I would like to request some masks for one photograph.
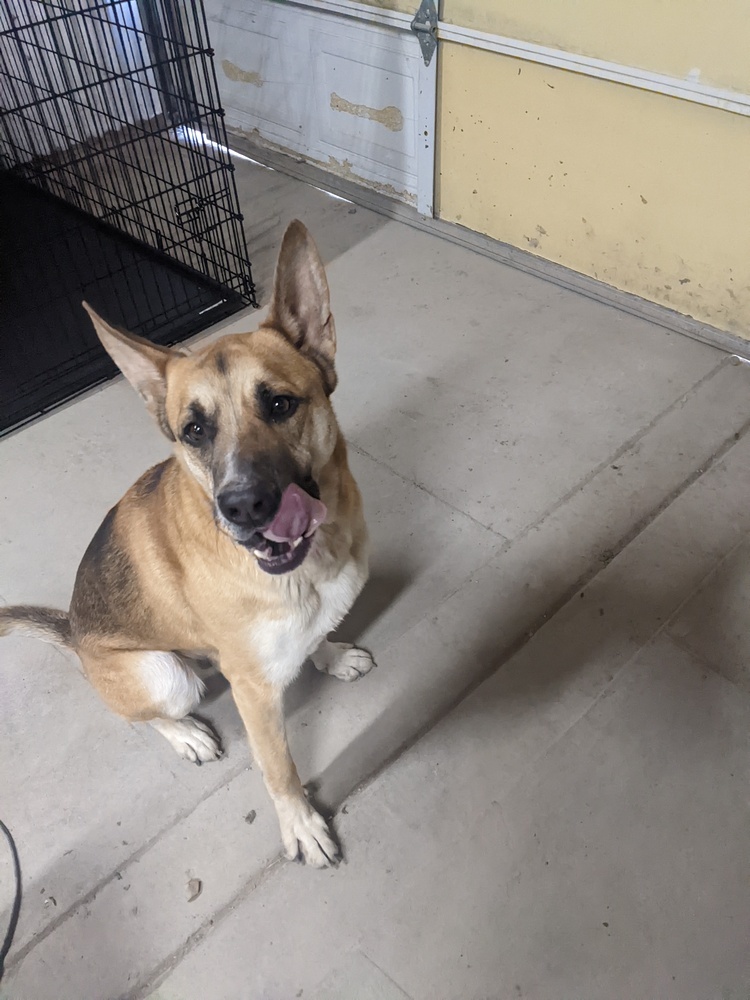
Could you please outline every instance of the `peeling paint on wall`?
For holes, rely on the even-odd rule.
[[[229,60],[225,59],[221,61],[222,69],[227,78],[235,82],[247,83],[260,88],[265,84],[259,72],[255,71],[244,70]]]
[[[375,181],[357,173],[348,159],[341,161],[330,155],[325,161],[308,154],[304,159],[311,164],[318,166],[339,177],[355,182],[389,197],[412,205],[416,204],[416,197],[412,192],[397,188],[391,184]],[[257,128],[247,129],[229,125],[228,130],[229,134],[249,141],[259,146],[282,153],[301,162],[297,151],[265,139]]]
[[[326,169],[340,177],[360,183],[387,196],[392,197],[413,205],[416,201],[415,196],[409,192],[396,189],[393,185],[362,178],[353,170],[351,162],[346,159],[340,161],[329,155],[328,161],[323,165]],[[312,158],[310,162],[315,162]]]
[[[391,131],[396,132],[403,130],[404,120],[401,111],[396,107],[391,105],[381,109],[372,108],[366,105],[353,103],[333,92],[330,98],[330,106],[333,110],[363,118],[379,123]]]

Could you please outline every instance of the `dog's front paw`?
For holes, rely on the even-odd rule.
[[[224,755],[218,738],[211,728],[205,723],[191,716],[187,716],[181,720],[158,719],[151,720],[152,727],[158,730],[168,741],[182,758],[197,764],[217,760]]]
[[[324,868],[330,865],[336,865],[340,858],[340,851],[330,832],[328,825],[321,815],[312,807],[305,798],[277,801],[277,809],[286,857],[291,860],[303,859],[306,864],[316,868]]]
[[[318,670],[345,681],[354,681],[368,673],[375,665],[371,654],[348,643],[325,641],[313,656],[313,662]]]

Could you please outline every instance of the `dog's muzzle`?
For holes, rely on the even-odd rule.
[[[325,504],[293,482],[282,492],[276,488],[258,484],[242,489],[225,490],[217,498],[217,506],[222,517],[231,528],[230,532],[237,542],[253,552],[261,569],[271,575],[289,572],[301,565],[310,550],[314,533],[325,520],[327,513]],[[317,492],[316,484],[310,486]]]

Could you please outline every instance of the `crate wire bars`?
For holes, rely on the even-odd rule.
[[[201,0],[0,0],[0,163],[6,182],[19,180],[72,206],[66,225],[59,216],[51,240],[64,243],[52,252],[40,237],[25,244],[26,258],[65,258],[82,292],[108,310],[107,317],[161,343],[185,338],[233,309],[256,302],[234,175]],[[102,355],[86,334],[63,328],[60,334],[72,339],[68,368],[86,352]],[[5,260],[2,277],[6,300],[23,300],[10,260]],[[97,237],[74,234],[83,221],[96,220]],[[79,244],[86,243],[87,253],[72,262]],[[38,217],[58,215],[62,206],[56,205]],[[8,355],[17,363],[22,352],[16,347]],[[48,273],[41,279],[46,287],[56,285]],[[97,239],[107,242],[107,253],[97,250]],[[122,236],[119,258],[112,239]],[[24,247],[11,247],[14,256],[23,257]],[[142,249],[146,255],[137,263],[133,254]],[[48,384],[55,374],[49,369],[44,376]]]

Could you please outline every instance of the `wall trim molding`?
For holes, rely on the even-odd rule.
[[[750,95],[706,85],[694,80],[674,77],[549,47],[440,22],[437,37],[444,42],[451,42],[597,78],[743,115],[750,116]]]

